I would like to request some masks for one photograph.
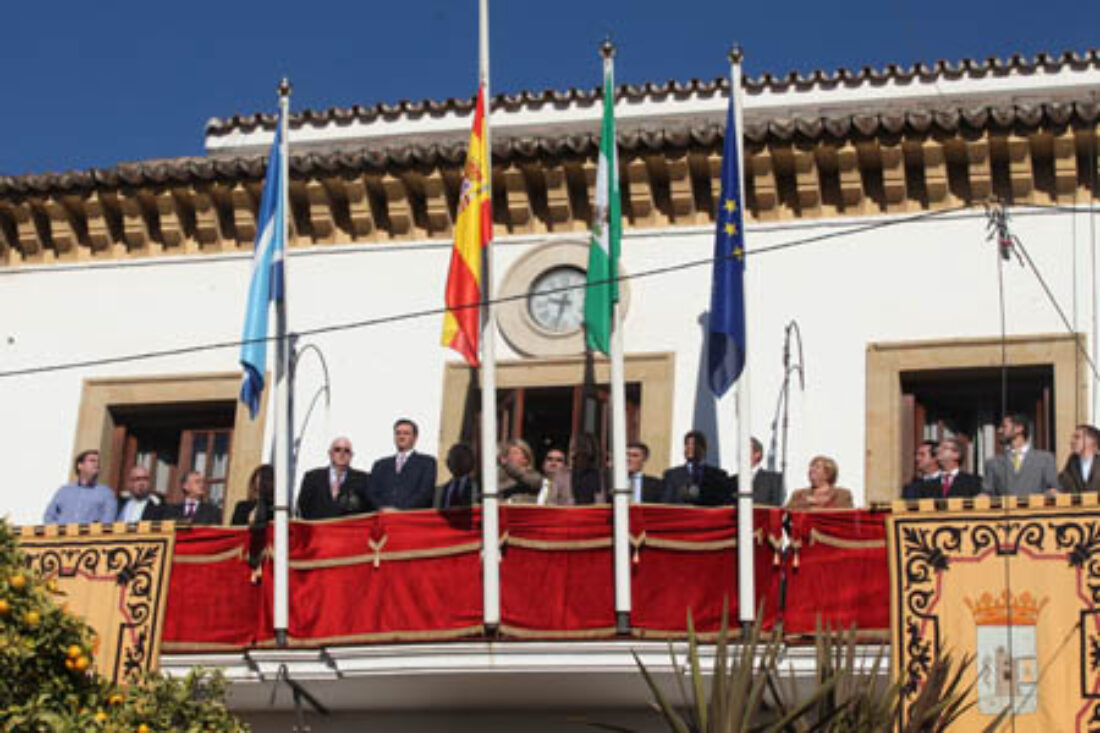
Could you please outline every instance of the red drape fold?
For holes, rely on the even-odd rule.
[[[501,566],[501,631],[507,634],[524,637],[564,638],[606,637],[613,634],[615,627],[613,558],[612,553],[612,515],[609,507],[560,507],[506,506],[501,508],[502,557]]]
[[[860,631],[876,631],[889,629],[889,572],[885,544],[885,514],[859,510],[790,512],[791,550],[788,558],[786,604],[783,614],[784,631],[788,633],[813,633],[819,614],[823,623],[846,628],[855,624]]]
[[[295,522],[291,528],[291,613],[289,635],[293,644],[308,645],[378,641],[448,639],[481,632],[482,612],[480,551],[481,529],[479,509],[440,511],[386,512],[343,521]],[[270,583],[270,573],[265,573],[265,583]]]
[[[249,537],[248,530],[197,527],[177,531],[162,638],[162,649],[168,652],[187,649],[237,648],[255,645],[271,638],[261,634],[265,606],[261,587],[252,584],[247,560]]]
[[[686,633],[686,616],[690,609],[695,630],[708,633],[720,630],[723,604],[728,602],[730,626],[736,629],[739,617],[737,543],[737,511],[731,507],[685,511],[678,507],[654,505],[631,506],[631,540],[633,548],[631,622],[638,636],[678,636]],[[769,538],[781,535],[781,509],[754,509],[754,548],[757,609],[763,601],[765,625],[773,625],[778,591],[778,570]]]

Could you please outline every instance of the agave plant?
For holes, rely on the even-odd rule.
[[[709,688],[702,674],[699,645],[690,612],[687,619],[688,645],[686,668],[679,663],[670,643],[673,674],[677,682],[681,703],[673,705],[635,653],[635,659],[654,698],[654,706],[674,733],[851,733],[897,729],[904,695],[901,684],[882,680],[886,654],[881,645],[870,664],[859,653],[855,628],[844,631],[822,628],[820,622],[815,637],[816,684],[811,694],[800,693],[793,672],[782,673],[780,667],[785,648],[780,630],[764,635],[759,620],[749,629],[738,650],[729,645],[728,613],[724,610],[721,628],[716,640],[713,668]],[[899,728],[904,733],[942,733],[973,705],[973,683],[965,684],[964,675],[974,660],[966,655],[957,663],[947,653],[933,663],[924,686],[908,707],[906,719]],[[995,731],[1004,717],[1004,712],[985,729]]]

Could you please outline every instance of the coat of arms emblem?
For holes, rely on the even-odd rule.
[[[1037,710],[1039,667],[1036,640],[1036,630],[1040,613],[1050,599],[1038,599],[1026,591],[1017,596],[1006,590],[998,596],[985,592],[977,600],[965,599],[976,623],[976,644],[978,713],[996,715],[1010,707],[1016,715],[1033,713]]]

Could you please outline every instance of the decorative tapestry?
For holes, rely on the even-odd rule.
[[[1088,506],[1042,508],[1010,505],[1000,509],[981,508],[965,511],[896,513],[888,519],[887,534],[890,564],[892,653],[895,673],[904,685],[906,703],[913,701],[924,683],[933,660],[949,651],[956,662],[966,655],[973,659],[965,679],[974,685],[975,704],[954,728],[961,731],[982,730],[1007,709],[1006,723],[1015,731],[1096,731],[1100,726],[1100,508]]]

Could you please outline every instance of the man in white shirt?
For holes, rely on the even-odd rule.
[[[1083,424],[1076,427],[1071,440],[1072,451],[1063,470],[1059,476],[1059,481],[1062,491],[1073,493],[1100,492],[1100,467],[1096,460],[1100,438],[1100,430],[1091,425]]]
[[[160,498],[151,492],[150,472],[142,466],[135,466],[129,470],[127,478],[127,491],[130,497],[123,501],[118,516],[118,521],[129,523],[134,523],[144,520],[151,520],[159,518]]]

